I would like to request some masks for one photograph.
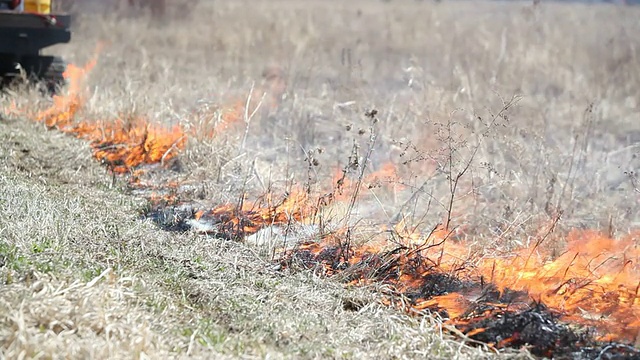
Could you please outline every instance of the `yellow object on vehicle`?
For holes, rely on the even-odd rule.
[[[51,0],[25,0],[24,5],[24,11],[27,12],[45,14],[49,14],[51,10]]]

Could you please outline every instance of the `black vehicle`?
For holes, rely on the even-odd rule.
[[[23,7],[22,0],[0,0],[0,74],[3,86],[15,80],[26,78],[32,81],[42,82],[50,92],[55,92],[65,81],[62,75],[67,65],[62,58],[55,56],[46,56],[41,54],[42,50],[53,45],[70,42],[71,36],[70,28],[71,22],[71,16],[67,14],[35,13],[22,11]]]

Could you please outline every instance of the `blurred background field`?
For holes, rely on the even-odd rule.
[[[213,196],[234,187],[240,174],[246,174],[252,165],[276,184],[293,175],[298,183],[308,181],[305,158],[311,152],[316,160],[312,182],[324,182],[347,163],[355,142],[363,149],[367,147],[368,121],[363,112],[378,109],[377,138],[368,171],[390,168],[395,179],[414,191],[424,185],[417,202],[446,203],[449,194],[446,176],[447,147],[455,145],[454,161],[461,166],[479,143],[458,208],[459,220],[478,234],[499,233],[509,226],[511,232],[542,219],[564,212],[562,224],[570,227],[627,229],[638,224],[638,193],[635,183],[637,144],[640,140],[638,51],[639,8],[607,4],[502,2],[349,1],[205,1],[168,4],[164,17],[149,17],[147,12],[78,11],[72,44],[54,49],[80,65],[93,56],[97,42],[104,45],[88,83],[92,93],[86,110],[96,117],[138,112],[160,123],[180,123],[193,128],[212,126],[218,109],[245,102],[253,89],[254,103],[265,88],[270,91],[249,123],[242,117],[213,140],[194,141],[184,161]],[[441,218],[444,207],[431,206],[433,220]],[[402,197],[387,205],[393,209],[401,204]]]

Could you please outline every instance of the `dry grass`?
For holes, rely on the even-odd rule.
[[[282,189],[292,182],[322,185],[347,162],[354,143],[367,150],[369,122],[362,114],[373,107],[379,110],[378,138],[368,166],[373,171],[392,161],[406,190],[375,188],[359,202],[358,214],[386,222],[385,214],[406,213],[416,226],[430,228],[448,213],[448,155],[455,169],[463,167],[476,145],[479,150],[454,202],[452,223],[464,225],[464,237],[489,251],[527,243],[540,226],[564,211],[561,228],[587,227],[622,233],[640,222],[636,190],[628,171],[638,171],[637,155],[640,76],[638,69],[640,9],[582,5],[464,2],[439,3],[356,1],[352,2],[282,1],[202,1],[189,17],[161,22],[85,13],[78,18],[71,44],[50,50],[77,64],[92,58],[96,42],[105,44],[89,83],[91,96],[82,116],[109,119],[124,113],[140,113],[160,123],[180,123],[192,127],[208,126],[216,108],[246,98],[252,87],[287,86],[277,110],[259,112],[249,121],[240,121],[216,138],[192,141],[181,157],[186,184],[194,185],[210,204],[236,199],[240,192],[261,193],[268,186]],[[7,358],[43,356],[81,358],[169,357],[382,358],[478,358],[495,356],[439,335],[432,319],[412,319],[379,305],[369,289],[349,289],[306,273],[279,274],[255,248],[187,233],[179,235],[162,231],[136,217],[145,203],[127,192],[91,160],[87,144],[21,121],[2,120],[0,160],[1,217],[0,264],[0,354]],[[47,99],[24,91],[3,97],[2,103],[45,107]],[[275,63],[284,71],[276,83],[262,79],[264,68]],[[313,152],[318,162],[309,175],[305,152]],[[495,116],[515,94],[523,97],[500,116]]]
[[[490,355],[441,336],[434,321],[408,318],[379,304],[373,294],[364,289],[347,289],[308,273],[282,274],[244,245],[192,234],[178,235],[161,231],[149,222],[141,222],[135,217],[141,203],[115,188],[109,189],[110,179],[102,175],[98,165],[89,161],[84,144],[56,133],[47,133],[30,123],[4,122],[0,125],[3,143],[8,144],[1,153],[3,174],[0,179],[3,239],[0,243],[0,278],[3,290],[0,294],[0,353],[6,359],[23,357],[78,358],[182,357],[303,358],[372,358],[415,357],[426,353],[435,358],[465,357],[484,358]]]
[[[611,216],[617,220],[616,228],[624,229],[639,222],[633,211],[617,203],[621,191],[628,195],[632,189],[625,173],[638,167],[633,158],[637,133],[638,100],[635,94],[640,78],[637,73],[636,8],[549,4],[534,9],[526,4],[480,3],[429,4],[409,2],[332,4],[330,9],[319,2],[258,1],[254,2],[221,2],[212,7],[203,2],[193,19],[162,23],[89,17],[78,20],[74,43],[58,50],[72,61],[81,63],[91,56],[97,40],[107,43],[91,81],[96,87],[89,108],[97,116],[115,116],[123,110],[150,114],[154,120],[202,126],[212,116],[202,116],[204,103],[216,108],[235,99],[245,100],[253,84],[260,85],[264,68],[274,63],[283,68],[288,87],[279,110],[271,116],[257,116],[210,142],[199,142],[185,157],[193,176],[212,195],[227,193],[256,167],[260,176],[277,184],[293,176],[301,182],[306,180],[304,156],[301,150],[324,149],[313,179],[321,182],[347,161],[353,140],[366,147],[366,138],[344,130],[351,123],[354,130],[367,127],[363,112],[374,107],[381,111],[378,140],[370,168],[375,169],[387,162],[400,163],[409,159],[435,158],[399,166],[410,186],[419,187],[426,176],[432,176],[430,195],[421,197],[445,203],[448,196],[441,171],[432,170],[444,155],[437,151],[446,143],[437,135],[438,124],[456,123],[455,135],[471,147],[485,130],[487,121],[515,94],[523,97],[491,131],[491,139],[484,139],[473,169],[474,191],[482,196],[473,200],[475,210],[460,209],[487,232],[490,220],[482,217],[487,207],[504,200],[511,210],[501,215],[506,222],[519,221],[508,213],[545,214],[558,207],[564,208],[567,226],[603,227]],[[410,142],[417,146],[400,159],[401,150]],[[431,213],[439,219],[444,208]],[[252,178],[249,187],[261,186]],[[612,18],[620,19],[614,23],[600,20]]]

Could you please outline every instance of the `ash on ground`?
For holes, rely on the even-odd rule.
[[[235,232],[236,227],[232,225],[223,217],[210,216],[196,217],[197,211],[194,205],[184,204],[175,206],[154,206],[141,216],[145,219],[150,219],[159,227],[166,231],[185,232],[190,231],[231,240],[237,240],[256,247],[261,248],[290,250],[302,242],[314,241],[320,237],[320,228],[316,225],[294,222],[284,225],[271,225],[260,227],[255,231],[245,231]]]

